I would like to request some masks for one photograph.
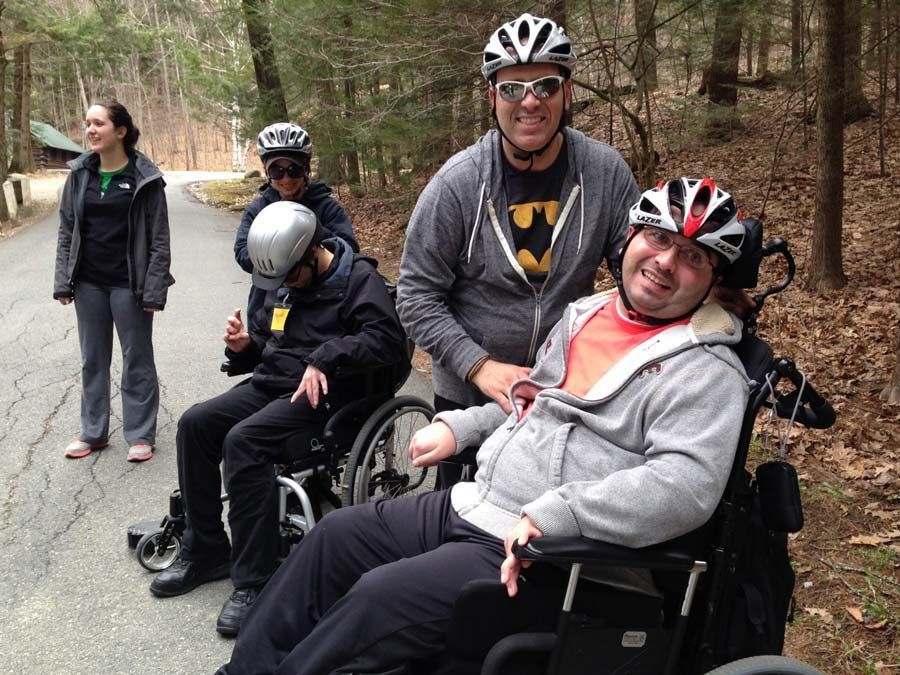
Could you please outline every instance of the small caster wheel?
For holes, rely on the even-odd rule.
[[[138,561],[142,567],[151,572],[159,572],[171,566],[181,553],[181,540],[177,535],[172,534],[161,556],[158,552],[159,540],[164,530],[157,530],[145,534],[138,543],[135,549],[135,553]]]

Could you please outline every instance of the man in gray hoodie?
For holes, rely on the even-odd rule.
[[[624,240],[628,209],[639,194],[628,165],[614,149],[564,125],[572,100],[571,72],[576,60],[569,37],[554,21],[525,14],[497,29],[485,48],[482,70],[497,127],[448,160],[423,191],[410,220],[399,277],[397,309],[405,328],[417,345],[432,356],[436,409],[445,410],[497,401],[507,413],[511,408],[506,396],[510,383],[528,374],[538,348],[569,302],[592,293],[596,271],[604,258],[615,256]]]
[[[266,586],[247,625],[243,627],[230,662],[218,674],[241,675],[281,672],[312,675],[340,672],[379,672],[440,650],[458,592],[472,579],[499,579],[515,595],[520,564],[511,553],[512,544],[547,535],[582,536],[638,548],[680,536],[699,527],[711,517],[727,482],[748,397],[747,376],[731,347],[741,341],[740,321],[717,304],[702,304],[713,286],[740,255],[744,232],[733,200],[710,180],[680,179],[646,192],[632,208],[620,265],[614,267],[619,291],[586,298],[570,305],[538,350],[535,368],[509,388],[513,412],[507,416],[497,402],[440,414],[414,437],[409,452],[415,464],[429,467],[470,445],[480,445],[476,481],[412,498],[376,502],[331,512],[292,553]],[[606,577],[606,583],[644,593],[656,592],[648,576]]]

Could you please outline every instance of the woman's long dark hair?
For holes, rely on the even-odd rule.
[[[134,123],[130,114],[123,104],[114,99],[108,99],[95,104],[106,108],[110,120],[115,127],[125,127],[127,131],[123,141],[124,147],[128,153],[133,151],[140,136],[140,131]]]

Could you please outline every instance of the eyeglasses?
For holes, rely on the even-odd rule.
[[[305,175],[305,167],[295,163],[290,163],[286,168],[277,164],[272,164],[267,170],[268,176],[273,180],[282,180],[286,175],[290,178],[294,179],[302,177]]]
[[[711,262],[707,253],[698,247],[690,245],[684,245],[676,243],[674,239],[668,232],[652,227],[645,227],[642,231],[646,242],[650,247],[660,251],[665,251],[675,246],[678,250],[678,259],[694,269],[701,269]]]
[[[547,99],[555,95],[560,89],[564,81],[563,76],[546,76],[529,82],[511,81],[504,81],[496,84],[496,88],[501,98],[508,102],[518,102],[523,100],[529,90],[538,99]]]

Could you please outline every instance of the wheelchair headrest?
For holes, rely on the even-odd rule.
[[[763,239],[762,232],[763,226],[760,220],[752,218],[745,218],[741,222],[745,230],[745,236],[741,246],[741,255],[728,269],[720,285],[732,288],[749,289],[758,286],[758,274],[760,265],[764,255]]]

